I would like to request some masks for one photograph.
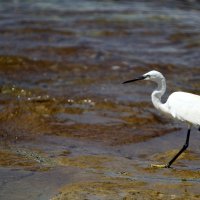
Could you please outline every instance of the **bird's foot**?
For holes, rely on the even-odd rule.
[[[168,166],[163,164],[159,165],[160,164],[151,164],[151,167],[156,168],[168,168]]]

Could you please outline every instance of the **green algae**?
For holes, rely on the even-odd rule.
[[[41,155],[35,152],[32,152],[24,150],[18,150],[14,149],[12,150],[4,150],[0,151],[1,158],[0,161],[0,166],[2,167],[17,168],[26,170],[31,171],[45,171],[49,170],[52,166],[52,160],[51,162],[45,158],[43,157],[41,157]],[[51,163],[51,166],[50,164]]]
[[[55,164],[54,160],[48,157],[42,152],[33,150],[31,151],[32,150],[22,149],[12,149],[16,154],[20,155],[25,158],[29,160],[32,160],[38,163],[39,163],[44,166],[48,166],[51,167],[55,165]]]
[[[93,199],[91,198],[110,199],[110,198],[119,199],[125,197],[124,193],[127,192],[125,191],[132,192],[136,190],[132,188],[136,188],[145,185],[143,182],[137,183],[120,179],[111,179],[109,180],[96,182],[94,181],[86,182],[82,182],[74,184],[71,184],[63,188],[59,194],[53,198],[52,197],[53,200],[76,199]]]
[[[0,161],[0,166],[9,167],[7,166],[11,167],[22,166],[20,167],[28,166],[26,167],[31,166],[32,166],[36,163],[33,161],[28,160],[25,158],[21,158],[23,157],[16,155],[18,154],[14,154],[9,151],[1,151],[0,154],[1,155],[0,158],[1,158]]]
[[[188,181],[194,180],[192,181],[199,180],[200,178],[200,171],[196,170],[184,169],[179,170],[181,169],[174,169],[171,171],[165,172],[164,175],[167,176],[171,176],[180,178],[185,181],[190,180]]]
[[[176,155],[179,150],[178,149],[174,149],[169,151],[164,152],[154,155],[153,156],[156,161],[161,162],[166,162],[167,164],[167,160],[168,161],[175,155]],[[199,157],[191,152],[189,151],[185,151],[187,152],[183,152],[179,157],[178,160],[188,160],[192,161],[199,160]]]
[[[191,194],[183,189],[188,185],[180,184],[169,184],[171,185],[163,184],[157,184],[150,186],[144,182],[132,181],[125,179],[112,179],[106,180],[102,180],[98,182],[91,181],[89,182],[81,182],[73,184],[69,184],[61,189],[59,194],[52,198],[54,200],[77,199],[91,199],[95,198],[102,199],[120,199],[118,200],[125,199],[123,200],[142,199],[160,200],[163,199],[174,199],[178,200],[183,199],[185,200],[189,198],[195,200],[199,198],[199,195],[195,193]],[[180,190],[182,188],[183,194],[176,194],[176,190]]]
[[[20,56],[14,55],[13,56],[9,55],[0,55],[0,69],[6,73],[20,72],[19,75],[20,76],[24,74],[24,72],[31,72],[38,71],[40,68],[40,73],[43,65],[43,69],[48,68],[49,65],[50,67],[52,63],[48,61],[42,60],[44,61],[38,60],[40,61],[34,60],[33,60],[24,56]]]
[[[63,157],[57,158],[57,161],[60,165],[65,166],[72,166],[82,168],[102,169],[106,168],[105,167],[105,163],[107,162],[111,162],[114,158],[110,156],[100,156],[102,155],[96,156],[88,156],[88,155],[86,156],[68,157]]]

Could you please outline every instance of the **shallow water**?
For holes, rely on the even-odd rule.
[[[127,85],[121,85],[123,81],[133,78],[153,69],[161,71],[166,76],[168,89],[163,101],[167,98],[168,94],[179,89],[200,94],[199,72],[200,28],[200,5],[198,1],[130,1],[92,1],[88,0],[72,2],[59,0],[46,2],[13,0],[13,1],[0,1],[0,86],[1,90],[0,101],[0,155],[0,199],[88,199],[128,199],[132,198],[153,199],[167,198],[182,199],[198,199],[200,194],[198,190],[200,179],[199,168],[200,148],[199,143],[200,135],[198,131],[194,129],[191,139],[190,149],[175,163],[174,169],[153,169],[149,167],[151,163],[160,163],[167,162],[184,143],[186,126],[173,121],[163,116],[154,109],[149,96],[155,85],[146,82]],[[17,188],[13,190],[13,185],[17,184]]]

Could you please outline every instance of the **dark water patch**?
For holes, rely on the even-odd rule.
[[[197,36],[198,36],[198,35],[197,31],[196,33],[194,32],[180,32],[180,33],[178,32],[176,33],[175,33],[170,36],[170,40],[176,43],[182,43],[184,41],[188,41],[188,40]]]
[[[155,130],[147,126],[146,125],[145,129],[139,130],[139,126],[137,123],[137,126],[124,124],[120,125],[116,125],[108,126],[102,125],[76,124],[71,124],[56,123],[52,125],[56,128],[57,132],[54,132],[54,134],[64,136],[75,138],[89,139],[97,141],[99,141],[113,145],[119,145],[133,143],[137,142],[146,141],[155,137],[170,133],[176,130],[176,128],[166,129],[157,126]],[[140,126],[142,122],[140,120]],[[146,120],[144,123],[146,124]]]
[[[86,112],[81,114],[66,114],[62,113],[57,115],[56,118],[59,121],[65,121],[68,123],[72,122],[76,123],[91,124],[112,124],[124,122],[122,120],[106,117],[100,116],[98,115],[94,112]],[[70,121],[68,122],[66,121]]]
[[[18,200],[30,198],[28,199],[48,199],[50,198],[57,193],[57,189],[62,186],[63,183],[67,181],[71,181],[74,179],[72,174],[74,173],[74,170],[69,167],[67,171],[62,168],[52,170],[48,172],[30,172],[22,170],[16,170],[3,168],[2,167],[0,171],[2,179],[1,180],[1,191],[0,198],[7,199],[16,199]],[[10,193],[10,188],[14,188],[13,187],[16,189],[11,192]],[[40,183],[38,185],[38,179]]]

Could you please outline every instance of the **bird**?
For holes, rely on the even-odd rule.
[[[131,83],[136,81],[143,80],[152,81],[156,83],[157,84],[157,88],[152,92],[151,97],[152,102],[155,108],[165,114],[174,119],[187,123],[188,125],[187,133],[185,142],[183,146],[173,158],[166,164],[162,165],[157,165],[153,164],[150,166],[154,167],[165,168],[170,168],[171,166],[178,157],[188,148],[189,144],[191,128],[192,126],[196,127],[200,127],[200,96],[198,95],[186,92],[178,91],[174,92],[170,95],[165,103],[162,103],[161,99],[164,94],[166,90],[166,80],[164,76],[159,71],[153,70],[142,75],[137,78],[123,82],[123,84]]]

